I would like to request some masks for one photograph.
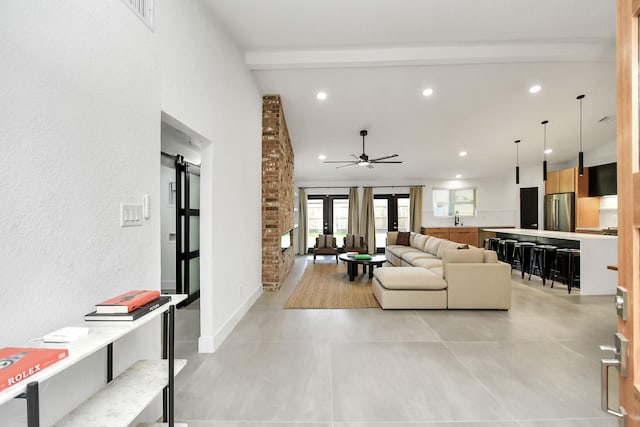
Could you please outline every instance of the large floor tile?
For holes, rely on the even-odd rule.
[[[517,419],[564,418],[596,417],[602,415],[599,407],[600,389],[600,369],[599,364],[569,350],[558,343],[550,342],[455,343],[447,344],[456,357],[502,404],[510,409]]]
[[[329,348],[311,343],[239,343],[225,345],[201,364],[190,378],[188,387],[183,387],[176,395],[176,419],[188,421],[306,421],[331,422],[331,397]]]
[[[354,342],[378,342],[382,341],[415,342],[439,341],[438,337],[434,332],[420,317],[414,310],[396,310],[366,309],[350,310],[344,309],[342,310],[332,310],[331,324],[332,330],[331,337],[333,341]]]
[[[298,421],[286,423],[274,422],[232,422],[228,421],[210,422],[196,422],[190,421],[187,427],[292,427],[296,426],[305,427],[332,427],[333,423],[327,423],[305,422]]]
[[[332,373],[334,412],[335,421],[347,422],[360,421],[422,421],[467,420],[512,420],[511,414],[492,397],[490,393],[457,362],[449,350],[441,343],[333,343],[332,348]]]
[[[518,427],[617,427],[618,423],[616,418],[612,416],[606,417],[589,419],[585,418],[581,419],[567,419],[547,420],[525,421],[518,421]]]
[[[376,423],[334,423],[333,427],[519,427],[515,422],[503,421],[495,421],[482,421],[460,422],[455,421],[451,422],[397,422],[399,423],[392,422]]]
[[[252,307],[235,328],[226,341],[231,343],[244,342],[285,342],[308,341],[328,341],[331,332],[330,321],[332,314],[331,310],[313,309],[297,310],[287,309],[265,305],[257,305]]]

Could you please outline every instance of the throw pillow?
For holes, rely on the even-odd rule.
[[[333,235],[319,235],[318,238],[318,248],[321,248],[332,247],[333,237]]]
[[[460,246],[459,245],[458,249],[469,249],[469,245],[468,244],[464,244],[466,245]]]
[[[400,245],[409,246],[410,238],[410,232],[398,232],[396,243],[398,245]]]

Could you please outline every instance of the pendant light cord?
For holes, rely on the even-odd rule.
[[[582,102],[583,98],[580,98],[580,134],[579,132],[580,138],[580,151],[584,151],[582,149],[582,127],[583,113],[583,108]],[[583,96],[584,98],[584,95]]]

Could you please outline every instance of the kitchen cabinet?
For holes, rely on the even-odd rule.
[[[569,168],[558,171],[558,183],[559,191],[557,191],[561,193],[568,192],[575,192],[576,168]]]
[[[552,194],[559,193],[560,174],[559,171],[547,172],[547,180],[545,183],[545,194]]]
[[[440,227],[436,228],[421,228],[422,234],[428,235],[453,241],[454,242],[476,246],[478,246],[478,228],[474,227]]]

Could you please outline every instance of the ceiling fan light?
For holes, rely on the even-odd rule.
[[[357,164],[360,166],[369,166],[370,164],[370,162],[366,161],[362,161]]]

